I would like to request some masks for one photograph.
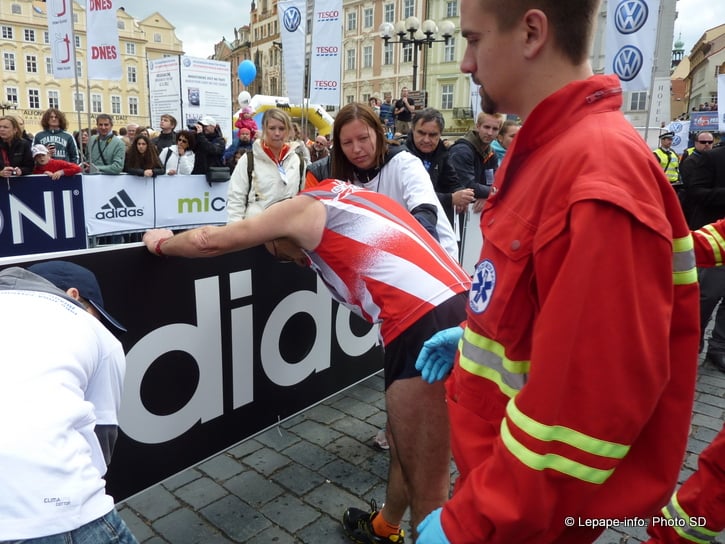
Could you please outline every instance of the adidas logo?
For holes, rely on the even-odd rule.
[[[95,214],[96,219],[102,220],[105,219],[112,219],[130,217],[140,217],[144,215],[144,210],[136,205],[126,191],[122,189],[114,196],[110,199],[108,203],[102,206],[100,211]]]

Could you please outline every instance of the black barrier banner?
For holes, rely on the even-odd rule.
[[[138,244],[125,247],[82,252],[62,256],[95,271],[102,288],[106,307],[129,331],[120,337],[127,355],[127,368],[120,420],[121,431],[107,478],[109,493],[119,502],[291,416],[382,369],[382,352],[377,343],[377,330],[334,302],[312,270],[275,262],[262,247],[220,257],[194,260],[154,257]]]
[[[63,177],[53,181],[47,175],[14,177],[0,180],[0,257],[18,256],[39,253],[81,249],[87,247],[82,190],[82,179],[80,175]]]

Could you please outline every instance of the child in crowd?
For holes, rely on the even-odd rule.
[[[256,137],[256,133],[258,129],[258,126],[256,122],[253,118],[255,111],[251,106],[245,106],[240,113],[235,125],[239,129],[245,128],[249,129],[250,133],[250,140],[253,141]]]
[[[59,159],[52,159],[46,146],[40,144],[32,145],[31,151],[35,162],[35,166],[32,173],[35,174],[45,174],[51,177],[51,179],[56,180],[63,176],[71,176],[81,172],[81,167],[77,164]]]

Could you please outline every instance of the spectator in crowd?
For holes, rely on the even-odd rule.
[[[401,98],[396,101],[393,112],[395,117],[395,132],[403,135],[407,135],[410,129],[410,124],[415,107],[414,99],[408,97],[408,90],[406,86],[401,89]]]
[[[132,175],[144,177],[155,177],[159,175],[163,175],[165,171],[160,161],[155,147],[151,142],[147,135],[138,130],[131,147],[127,150],[124,165],[124,172]]]
[[[594,24],[600,9],[600,0],[461,0],[460,22],[467,45],[460,69],[480,85],[483,112],[506,111],[525,119],[499,172],[481,216],[483,245],[469,296],[465,326],[442,331],[424,344],[417,365],[425,378],[445,376],[438,364],[454,367],[446,382],[454,461],[460,473],[452,498],[420,524],[417,543],[590,543],[605,529],[584,522],[654,516],[674,490],[682,466],[690,425],[697,367],[697,289],[692,240],[675,194],[652,153],[623,114],[620,80],[614,75],[594,75],[589,59]],[[605,160],[605,153],[623,160]]]
[[[159,155],[159,160],[167,175],[188,175],[192,174],[194,168],[195,156],[193,149],[195,146],[195,133],[188,130],[183,130],[176,135],[176,144],[163,148]]]
[[[380,120],[366,104],[352,102],[338,111],[333,128],[333,139],[336,145],[330,157],[331,177],[351,182],[362,187],[387,195],[405,207],[443,246],[454,259],[458,259],[458,247],[455,235],[449,222],[444,220],[445,214],[421,161],[402,146],[390,146],[386,140]]]
[[[496,155],[498,165],[501,164],[508,148],[511,144],[514,138],[521,126],[518,121],[510,120],[503,121],[503,123],[496,139],[491,142],[491,147],[494,151]]]
[[[239,114],[237,121],[235,123],[235,127],[240,130],[246,128],[250,135],[250,141],[254,141],[256,139],[258,128],[257,124],[253,117],[256,113],[253,107],[248,105],[243,107]]]
[[[164,114],[160,116],[160,132],[152,141],[159,153],[165,148],[176,144],[177,139],[175,129],[176,131],[177,121],[175,117],[169,114]]]
[[[79,158],[81,161],[81,163],[87,160],[88,156],[88,143],[90,135],[89,129],[85,128],[74,132],[73,136],[79,153]]]
[[[398,523],[410,502],[413,523],[445,500],[449,489],[450,453],[442,385],[426,385],[411,365],[424,339],[446,323],[459,324],[465,311],[465,292],[470,286],[468,275],[400,205],[385,196],[335,180],[328,180],[309,191],[271,206],[260,215],[222,227],[201,227],[174,237],[169,230],[150,230],[143,236],[147,249],[154,254],[193,257],[219,255],[265,243],[275,258],[314,268],[334,297],[370,322],[381,324],[380,333],[384,346],[385,396],[388,414],[391,466],[387,498],[381,514],[364,512],[353,507],[344,514],[345,531],[359,542],[404,542]],[[376,119],[370,107],[360,104]]]
[[[222,158],[226,146],[226,142],[218,125],[213,117],[205,115],[195,124],[196,138],[196,146],[193,150],[195,154],[195,161],[193,174],[200,174],[208,177],[210,167],[223,167]]]
[[[126,136],[132,143],[136,135],[136,131],[139,129],[139,125],[136,123],[129,123],[126,127]]]
[[[671,148],[674,136],[673,132],[669,131],[662,133],[659,137],[660,146],[653,151],[655,156],[670,182],[674,184],[680,182],[679,165],[679,158],[676,152]]]
[[[473,208],[476,213],[480,212],[493,184],[495,171],[498,167],[498,161],[491,145],[498,135],[503,121],[502,116],[480,112],[477,117],[476,128],[454,142],[449,148],[449,159],[457,173],[463,185],[474,190],[476,201]]]
[[[71,176],[81,172],[81,168],[78,164],[58,159],[52,158],[48,149],[43,144],[36,144],[31,147],[31,152],[35,162],[33,174],[45,174],[56,180],[63,176]]]
[[[381,103],[379,99],[375,96],[371,96],[368,101],[368,103],[372,110],[374,111],[376,115],[380,116],[380,111]]]
[[[25,128],[25,121],[23,116],[15,114],[14,116],[17,122],[19,129],[21,138],[27,141],[32,145],[34,138],[33,134],[27,132]]]
[[[223,163],[229,165],[232,170],[230,159],[240,150],[243,153],[252,149],[253,140],[251,138],[251,133],[249,129],[245,128],[241,128],[238,133],[238,137],[225,151],[223,157]]]
[[[0,328],[3,332],[0,355],[0,424],[5,435],[0,442],[0,490],[0,541],[36,543],[69,542],[136,544],[136,540],[115,509],[113,498],[106,493],[104,477],[113,451],[118,431],[118,416],[126,365],[122,345],[104,325],[122,331],[126,330],[105,311],[101,290],[93,273],[87,269],[67,261],[47,261],[26,268],[10,267],[0,272]]]
[[[265,109],[262,119],[262,137],[254,141],[252,151],[246,153],[241,157],[232,173],[227,200],[228,223],[230,223],[258,215],[271,203],[296,195],[300,191],[304,178],[304,157],[299,149],[301,145],[297,140],[289,140],[293,130],[290,117],[284,110],[276,108]]]
[[[34,166],[30,143],[25,139],[21,137],[20,128],[15,117],[11,116],[1,116],[0,121],[0,175],[7,178],[11,177],[31,174]]]
[[[87,161],[83,166],[84,172],[89,173],[120,174],[123,170],[125,159],[126,147],[123,141],[115,136],[112,131],[113,125],[113,120],[110,115],[103,113],[96,116],[96,126],[97,134],[93,135],[89,138]]]
[[[308,148],[309,155],[312,163],[329,156],[329,152],[327,139],[323,135],[318,135],[315,140]]]
[[[294,121],[292,124],[293,131],[291,136],[291,140],[297,142],[299,145],[299,149],[303,154],[305,160],[305,164],[309,165],[311,162],[308,146],[310,143],[308,140],[307,136],[301,129],[300,125]]]
[[[715,143],[713,132],[704,131],[695,135],[693,142],[693,146],[686,149],[680,158],[680,175],[681,179],[684,178],[683,172],[683,168],[685,160],[694,155],[696,156],[705,152],[712,150]]]
[[[690,228],[698,229],[725,216],[725,147],[717,147],[711,151],[702,153],[699,157],[692,156],[684,162],[688,164],[685,188],[687,208]],[[706,360],[721,372],[725,372],[725,304],[720,304],[725,298],[725,267],[701,268],[698,273],[700,289],[700,349],[704,348],[705,333],[716,309],[711,335],[708,341]],[[706,136],[703,140],[710,140]]]
[[[65,114],[57,108],[50,108],[46,110],[41,118],[41,125],[44,129],[35,135],[33,142],[35,144],[41,144],[45,146],[53,158],[71,162],[78,164],[80,161],[77,145],[72,135],[67,130],[67,120]]]
[[[441,140],[441,135],[445,127],[445,122],[441,113],[432,107],[415,112],[412,119],[412,129],[407,138],[406,145],[409,151],[420,159],[429,175],[434,189],[451,225],[455,227],[454,213],[462,213],[475,198],[473,190],[462,185],[455,170],[448,160],[448,151]]]
[[[237,149],[233,156],[229,159],[228,160],[228,165],[231,171],[233,172],[236,167],[237,164],[241,158],[246,152],[240,148],[241,149]]]
[[[392,133],[395,128],[395,124],[394,107],[392,103],[392,97],[390,93],[385,93],[383,102],[380,105],[380,111],[379,116],[385,128],[386,133]]]

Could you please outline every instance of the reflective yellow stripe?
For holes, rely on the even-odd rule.
[[[520,461],[527,466],[535,470],[551,469],[589,483],[600,484],[606,481],[612,473],[614,469],[606,470],[597,469],[555,454],[539,454],[528,449],[512,436],[504,419],[501,426],[501,436],[504,444],[511,453]]]
[[[461,368],[473,374],[492,381],[498,386],[502,393],[509,397],[514,397],[525,383],[530,366],[530,361],[515,361],[508,359],[505,355],[505,348],[500,344],[466,328],[459,346],[460,352],[459,364]]]
[[[690,233],[686,237],[673,239],[673,283],[676,285],[684,285],[697,283],[697,273],[695,265],[694,242]]]
[[[725,241],[717,230],[711,225],[707,225],[697,231],[707,240],[711,247],[713,252],[715,265],[719,266],[723,264],[723,248],[725,248]]]
[[[512,399],[507,405],[507,415],[516,426],[534,438],[539,440],[548,442],[555,441],[563,443],[590,454],[615,459],[623,459],[630,448],[628,446],[595,438],[572,429],[558,425],[551,426],[543,424],[531,418],[520,411]]]
[[[714,541],[719,532],[709,530],[703,527],[693,526],[691,521],[692,517],[681,507],[677,498],[677,494],[674,494],[669,504],[662,509],[662,513],[665,518],[669,520],[677,520],[671,524],[671,528],[682,538],[688,541],[700,544],[708,544]]]

